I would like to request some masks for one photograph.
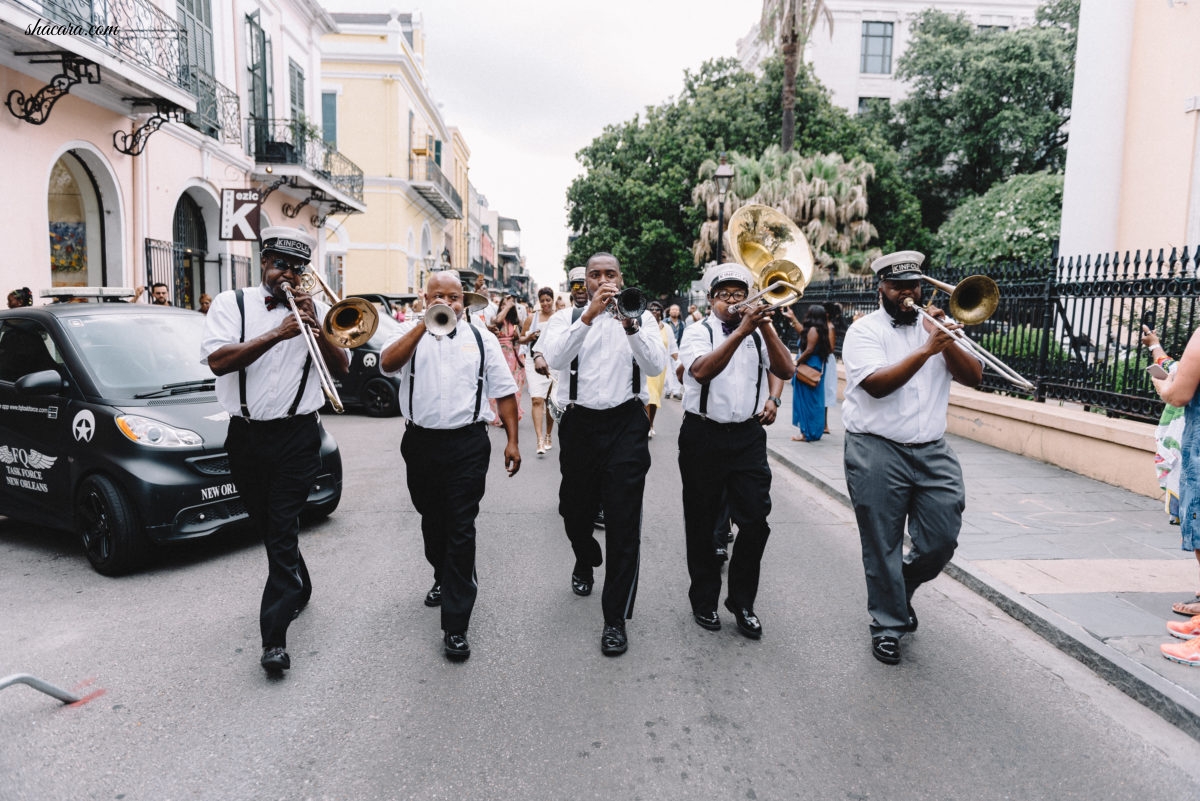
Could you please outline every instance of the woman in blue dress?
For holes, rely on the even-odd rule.
[[[800,334],[799,343],[800,350],[796,359],[797,366],[803,364],[822,372],[822,380],[813,388],[796,378],[793,378],[793,423],[798,430],[791,440],[813,442],[820,440],[825,428],[825,381],[830,380],[825,369],[827,359],[833,349],[830,339],[828,322],[825,308],[817,303],[809,306],[802,322],[797,322],[795,315],[787,307],[782,312]]]

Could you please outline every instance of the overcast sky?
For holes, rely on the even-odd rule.
[[[519,221],[527,267],[540,286],[561,282],[567,235],[565,193],[572,179],[582,171],[573,155],[609,125],[625,120],[680,93],[685,69],[696,71],[706,59],[736,55],[736,43],[761,15],[761,0],[425,0],[424,7],[405,8],[396,0],[320,0],[330,11],[386,11],[392,8],[419,13],[425,22],[427,82],[447,124],[460,128],[471,151],[469,178],[493,210]]]

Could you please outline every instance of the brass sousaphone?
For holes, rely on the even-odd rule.
[[[756,303],[763,303],[778,309],[790,305],[800,299],[813,276],[814,260],[811,249],[803,233],[795,223],[783,213],[771,207],[759,204],[749,204],[738,209],[731,217],[726,234],[728,249],[738,263],[746,267],[752,273],[756,292],[745,300],[731,307],[731,311],[739,312]]]

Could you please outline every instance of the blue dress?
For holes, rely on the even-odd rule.
[[[814,369],[822,371],[822,378],[816,387],[810,387],[795,378],[792,379],[793,389],[793,423],[800,431],[807,441],[814,442],[819,440],[824,432],[825,414],[824,384],[828,379],[827,371],[823,370],[825,362],[816,352],[808,357],[805,363]]]
[[[1200,392],[1197,392],[1185,408],[1185,422],[1183,431],[1181,451],[1180,494],[1182,549],[1194,551],[1200,549]]]

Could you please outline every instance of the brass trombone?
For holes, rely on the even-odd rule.
[[[999,291],[996,282],[988,276],[974,275],[964,279],[956,285],[950,285],[926,276],[920,278],[949,295],[948,309],[951,317],[964,325],[973,325],[985,321],[995,313],[999,302]],[[957,345],[980,359],[1007,381],[1027,391],[1033,392],[1036,388],[1033,384],[970,338],[961,329],[951,330],[919,306],[910,298],[905,298],[904,307],[913,309],[922,317],[944,332],[955,338]]]
[[[324,293],[332,305],[323,323],[322,332],[325,338],[333,344],[343,348],[357,348],[369,340],[378,326],[378,312],[374,304],[363,298],[355,298],[339,299],[315,271],[309,270],[301,275],[299,283],[301,290],[314,295],[318,289]]]
[[[789,217],[774,208],[759,204],[750,204],[740,208],[731,216],[727,233],[731,253],[736,261],[750,270],[754,278],[756,293],[730,307],[730,311],[738,313],[756,303],[764,303],[778,309],[793,304],[803,296],[805,288],[813,277],[814,261],[811,249],[802,231]]]
[[[316,335],[304,322],[300,315],[293,293],[291,284],[284,281],[281,285],[290,309],[301,330],[300,336],[304,339],[312,361],[317,371],[321,388],[336,413],[344,413],[344,407],[338,394],[332,377],[317,344]]]

